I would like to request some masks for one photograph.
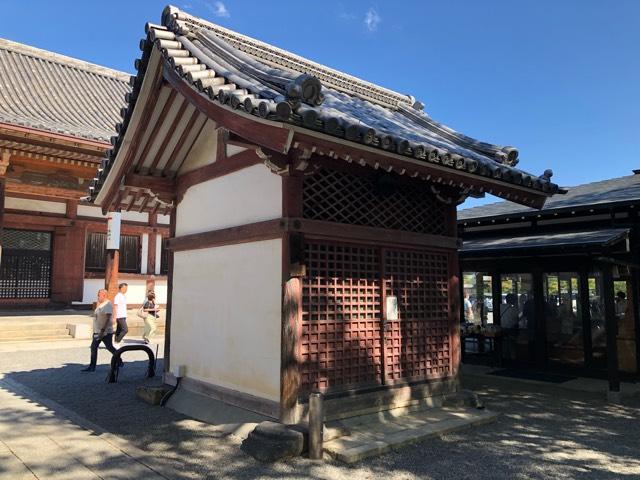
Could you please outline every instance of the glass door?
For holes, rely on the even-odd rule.
[[[499,323],[502,329],[503,347],[503,357],[507,362],[526,363],[532,362],[535,357],[535,334],[536,330],[535,305],[533,291],[533,279],[531,274],[527,273],[507,274],[501,275],[501,304],[494,311],[499,318]]]
[[[546,349],[550,365],[559,365],[573,367],[583,367],[585,362],[584,333],[583,328],[578,274],[574,272],[559,272],[557,273],[545,273],[543,276]]]
[[[636,335],[634,323],[633,308],[633,303],[631,300],[631,282],[629,279],[619,278],[614,280],[615,309],[617,325],[618,325],[617,340],[619,369],[624,372],[634,373],[637,371],[636,354]]]

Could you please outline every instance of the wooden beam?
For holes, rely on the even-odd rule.
[[[152,128],[151,132],[143,149],[140,155],[138,163],[133,170],[141,172],[149,151],[155,142],[156,138],[163,123],[175,100],[177,93],[175,89],[171,89],[155,123],[153,126],[145,125],[144,131],[150,128]],[[124,171],[125,174],[130,172]]]
[[[168,242],[168,248],[173,251],[178,251],[193,250],[228,245],[252,242],[270,239],[278,238],[282,236],[285,230],[285,226],[286,222],[282,219],[274,219],[265,221],[234,227],[171,238]]]
[[[175,181],[176,183],[176,195],[179,200],[183,196],[187,189],[194,185],[229,174],[236,171],[255,165],[262,164],[263,160],[253,151],[248,150],[223,161],[218,161],[195,169],[177,177]]]
[[[147,175],[143,175],[132,173],[125,174],[123,186],[127,187],[140,188],[144,189],[145,188],[149,189],[156,194],[163,194],[172,196],[175,191],[175,182],[170,178]]]
[[[9,212],[5,211],[4,218],[5,223],[12,222],[10,223],[28,226],[36,225],[53,226],[69,226],[72,224],[72,220],[64,217],[47,216],[34,214],[34,212],[27,214]]]
[[[441,183],[446,186],[450,181],[456,189],[461,185],[477,187],[477,191],[485,191],[519,203],[524,199],[531,200],[526,205],[535,208],[541,208],[549,195],[537,190],[526,187],[509,184],[502,181],[443,166],[439,164],[404,156],[391,152],[384,152],[368,146],[333,138],[317,132],[309,133],[296,131],[292,143],[297,149],[316,152],[314,156],[320,156],[321,151],[326,158],[348,158],[354,163],[362,161],[364,166],[377,165],[387,168],[392,167],[395,172],[405,171],[405,175],[417,172],[421,176],[430,176],[431,181],[441,178]]]
[[[299,231],[309,237],[339,240],[355,240],[369,244],[402,245],[437,248],[449,250],[457,250],[459,243],[457,237],[452,237],[417,233],[371,227],[343,224],[331,222],[298,218],[288,218],[287,223],[287,231]]]
[[[197,109],[220,125],[250,141],[278,152],[286,153],[290,145],[290,129],[285,127],[284,124],[260,119],[249,114],[244,113],[219,104],[189,85],[165,62],[165,66],[163,70],[163,75],[170,85],[187,98]]]
[[[154,173],[155,170],[160,159],[165,152],[167,145],[172,138],[175,131],[182,120],[183,115],[185,110],[189,103],[185,98],[182,102],[169,128],[168,133],[163,140],[152,162],[149,167],[149,172]],[[160,124],[160,118],[158,122]]]
[[[14,181],[7,181],[6,186],[6,192],[8,195],[15,194],[35,195],[43,197],[54,197],[58,199],[73,200],[79,200],[81,197],[86,195],[86,191],[78,190],[74,190],[56,187],[51,187],[36,185],[18,183]]]
[[[0,122],[0,131],[7,135],[19,136],[24,139],[25,138],[37,137],[43,139],[47,145],[53,144],[61,145],[55,141],[65,142],[74,146],[83,146],[96,149],[101,149],[105,150],[111,147],[109,142],[95,140],[91,140],[47,131]]]
[[[173,168],[176,162],[179,160],[177,156],[179,152],[183,146],[195,123],[201,113],[196,109],[192,114],[180,137],[176,143],[169,157],[169,160],[165,166],[163,170],[163,175],[167,175],[169,171],[173,170],[178,171],[180,167]]]

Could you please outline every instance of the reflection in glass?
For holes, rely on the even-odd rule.
[[[532,274],[515,274],[501,275],[501,288],[500,323],[503,334],[503,355],[505,359],[520,362],[527,362],[533,360],[536,324]]]
[[[465,322],[480,325],[494,324],[494,315],[492,301],[492,287],[491,276],[485,272],[463,272],[464,289],[463,310]]]
[[[545,297],[545,318],[546,336],[548,357],[550,362],[573,366],[580,366],[584,364],[584,339],[582,323],[581,307],[579,295],[579,278],[577,273],[566,272],[544,274],[543,278]]]

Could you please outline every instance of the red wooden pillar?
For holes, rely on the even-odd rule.
[[[174,254],[173,250],[169,250],[168,255],[167,300],[166,308],[165,331],[164,360],[164,372],[167,373],[170,371],[170,352],[171,338],[172,316],[172,300],[173,280],[174,258]],[[170,238],[175,238],[176,232],[176,227],[177,205],[176,205],[171,212],[170,221]]]
[[[302,320],[302,281],[301,277],[305,275],[305,269],[303,263],[303,240],[301,234],[283,234],[282,245],[282,274],[283,278],[282,297],[281,350],[280,393],[280,421],[287,423],[294,423],[298,421],[296,408],[301,384],[299,343],[300,339]],[[302,217],[302,176],[294,175],[283,176],[283,217],[288,218]]]
[[[105,274],[105,289],[107,290],[109,299],[112,303],[118,291],[119,259],[119,250],[107,250]]]

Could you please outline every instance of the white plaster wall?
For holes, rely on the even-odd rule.
[[[142,304],[146,298],[146,279],[122,279],[121,281],[128,284],[127,300],[129,304]],[[104,288],[105,281],[104,277],[99,279],[84,279],[83,292],[83,298],[81,302],[72,302],[75,304],[90,304],[96,301],[97,293],[99,289]],[[156,279],[154,291],[156,294],[156,302],[162,304],[166,304],[167,294],[167,281],[164,279]]]
[[[157,223],[161,225],[169,225],[170,223],[170,216],[168,215],[157,214]]]
[[[170,362],[173,367],[185,365],[187,377],[275,401],[279,401],[280,377],[281,274],[282,243],[280,239],[175,253],[172,306],[171,355]]]
[[[266,166],[259,164],[193,186],[187,190],[182,201],[178,204],[176,222],[176,236],[179,236],[241,225],[282,217],[282,177],[272,173]]]
[[[66,203],[37,200],[11,197],[7,196],[5,199],[5,208],[10,209],[41,212],[49,213],[64,214],[66,213]]]
[[[216,161],[217,145],[217,140],[218,134],[216,130],[217,126],[215,122],[208,120],[203,127],[188,156],[183,163],[179,170],[179,174],[183,174]]]
[[[106,219],[107,215],[103,215],[100,207],[96,207],[84,205],[79,205],[77,215],[83,217],[102,218]],[[123,211],[121,217],[123,221],[128,221],[137,222],[148,223],[148,213],[140,212],[130,212]]]
[[[149,242],[149,233],[144,233],[141,238],[142,242],[141,247],[140,274],[147,274],[148,261],[148,257],[149,251],[148,252]]]

